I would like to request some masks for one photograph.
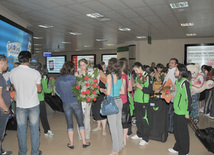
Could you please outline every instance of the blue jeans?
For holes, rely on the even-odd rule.
[[[17,125],[18,125],[17,131],[19,147],[19,155],[26,155],[28,149],[27,146],[26,137],[27,139],[27,122],[29,118],[30,131],[31,133],[31,155],[39,155],[40,136],[39,127],[39,116],[40,114],[39,105],[31,108],[21,108],[17,107],[16,112]]]
[[[214,91],[212,91],[212,101],[210,111],[210,116],[213,117],[214,117]]]
[[[2,151],[2,142],[4,138],[6,126],[8,121],[9,115],[10,114],[5,114],[3,110],[0,108],[0,150],[1,152]],[[0,154],[2,153],[0,152]]]
[[[79,130],[85,129],[83,122],[83,114],[81,105],[77,102],[72,102],[74,103],[63,103],[63,107],[67,123],[67,131],[73,131],[73,117],[72,115],[74,110],[74,113],[76,117],[79,128]]]

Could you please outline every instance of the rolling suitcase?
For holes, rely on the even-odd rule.
[[[154,97],[150,99],[150,120],[151,118],[150,125],[150,135],[149,139],[158,141],[162,142],[166,142],[166,141],[168,137],[168,106],[164,99]]]
[[[62,101],[58,95],[56,94],[52,96],[51,94],[45,94],[45,102],[55,111],[64,112],[63,108],[63,104]]]
[[[189,122],[190,127],[192,128],[195,133],[195,134],[208,151],[212,152],[213,154],[214,152],[214,128],[211,127],[203,129],[199,129],[197,125],[196,125],[192,119],[190,119]]]

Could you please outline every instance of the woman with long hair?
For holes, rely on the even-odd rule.
[[[74,64],[70,61],[66,62],[65,62],[61,70],[60,71],[60,75],[56,80],[56,91],[59,95],[62,100],[63,104],[63,107],[65,115],[67,122],[67,130],[69,139],[69,143],[67,145],[70,149],[74,149],[74,143],[73,138],[74,134],[73,129],[73,110],[76,117],[79,128],[79,131],[81,136],[83,147],[84,148],[88,147],[90,144],[90,142],[86,142],[85,133],[85,128],[83,122],[83,114],[81,106],[77,101],[77,98],[73,96],[72,88],[75,84],[76,80],[76,77],[73,75],[72,74],[74,68]]]
[[[136,77],[136,81],[135,85],[136,87],[134,95],[136,118],[137,131],[136,135],[135,135],[130,138],[135,139],[141,139],[139,145],[144,145],[148,144],[149,140],[150,128],[149,124],[151,123],[150,114],[150,104],[149,106],[150,95],[153,91],[152,90],[152,84],[153,84],[152,80],[150,76],[146,71],[146,70],[142,65],[140,62],[135,62],[133,66],[133,68],[136,74],[140,75]],[[144,78],[143,79],[141,78],[140,77],[140,76]]]
[[[90,139],[90,130],[91,132],[90,120],[91,104],[91,103],[82,102],[81,104],[84,118],[84,122],[85,128],[86,139]],[[80,59],[78,62],[78,64],[80,68],[80,70],[75,73],[75,76],[77,76],[81,77],[82,75],[86,75],[88,72],[89,74],[88,69],[88,62],[87,60],[83,58],[84,59]],[[79,133],[79,138],[81,139],[80,135]]]
[[[97,127],[91,130],[94,132],[98,131],[102,129],[102,135],[105,136],[106,136],[107,132],[106,131],[107,118],[106,116],[102,116],[100,113],[101,105],[102,101],[104,100],[105,94],[104,94],[100,92],[100,93],[96,101],[94,103],[93,101],[92,107],[92,111],[94,120],[97,122]],[[94,69],[98,69],[100,72],[100,77],[99,86],[100,88],[104,88],[105,90],[106,86],[105,88],[106,79],[106,75],[104,74],[102,66],[99,64],[98,64],[93,67]],[[102,123],[102,127],[101,129],[101,125]]]
[[[131,81],[129,81],[127,74],[128,76],[128,62],[126,58],[123,58],[119,60],[120,67],[122,74],[123,83],[122,84],[125,90],[123,95],[122,93],[120,96],[122,100],[123,104],[122,113],[123,111],[126,115],[127,112],[131,112],[130,111],[129,103],[130,105],[128,98],[128,91],[130,91],[133,89],[129,87],[132,85],[130,85]],[[128,131],[131,126],[131,122],[125,122],[127,123],[122,123],[123,129],[123,147],[125,147],[126,146],[126,142]]]
[[[173,121],[174,135],[176,142],[173,148],[169,148],[168,151],[172,153],[177,153],[180,155],[185,155],[189,153],[189,138],[188,123],[187,119],[189,119],[189,113],[191,109],[192,100],[191,95],[191,87],[188,78],[188,72],[186,66],[182,64],[178,64],[174,74],[178,78],[176,82],[176,95],[175,95],[173,104],[174,112]]]
[[[114,100],[119,110],[120,111],[116,114],[108,115],[107,117],[109,124],[111,134],[112,142],[112,152],[108,155],[115,155],[119,153],[123,146],[123,132],[121,120],[122,107],[123,105],[120,95],[120,94],[124,94],[124,89],[122,83],[121,76],[121,72],[118,60],[115,58],[111,58],[108,62],[107,72],[109,73],[107,76],[107,85],[106,83],[107,88],[106,89],[102,88],[99,90],[108,96],[110,96],[114,97]],[[114,89],[113,91],[112,84],[114,85]],[[113,80],[112,82],[112,78],[113,76]]]

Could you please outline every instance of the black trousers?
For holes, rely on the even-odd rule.
[[[149,141],[150,130],[150,126],[149,124],[151,123],[150,114],[150,108],[149,103],[139,103],[135,102],[136,121],[137,129],[137,133],[138,137],[143,137],[141,138],[147,142]]]
[[[47,116],[46,105],[45,101],[40,101],[40,119],[44,130],[44,134],[45,133],[49,132],[47,131],[50,130],[50,128]]]
[[[174,135],[176,142],[173,149],[177,151],[179,155],[185,155],[189,153],[189,137],[188,124],[187,120],[188,121],[185,117],[185,115],[178,115],[174,113],[174,118],[173,116],[174,122]]]

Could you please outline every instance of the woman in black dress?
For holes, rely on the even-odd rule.
[[[94,102],[93,102],[92,106],[92,110],[93,116],[95,121],[97,121],[97,127],[92,130],[93,132],[98,131],[102,129],[102,135],[105,136],[107,134],[106,129],[107,118],[106,116],[102,116],[100,113],[101,105],[102,101],[104,100],[105,94],[104,94],[100,92],[100,93],[96,101]],[[100,71],[100,76],[99,87],[101,88],[105,88],[106,79],[106,75],[104,73],[101,65],[99,64],[94,66],[94,69],[99,69]],[[102,127],[101,129],[101,125],[102,123]]]

